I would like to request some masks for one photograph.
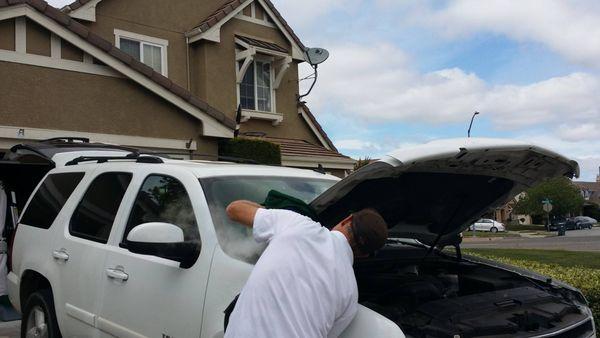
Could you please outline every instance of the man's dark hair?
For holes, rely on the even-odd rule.
[[[354,239],[360,251],[365,254],[371,254],[385,245],[388,235],[388,225],[380,214],[374,208],[367,208],[352,214],[352,231]]]

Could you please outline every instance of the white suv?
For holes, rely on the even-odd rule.
[[[8,276],[10,301],[23,313],[22,336],[54,337],[174,337],[222,337],[224,330],[224,311],[241,289],[264,248],[253,241],[249,230],[227,219],[224,208],[233,200],[244,199],[262,202],[270,190],[277,190],[311,203],[323,225],[329,227],[351,211],[368,206],[377,208],[392,227],[389,245],[372,257],[354,262],[359,291],[359,312],[343,337],[463,336],[492,335],[594,337],[594,323],[584,297],[572,287],[526,271],[460,255],[460,233],[489,209],[506,201],[527,186],[549,177],[578,174],[577,164],[547,150],[509,141],[468,139],[434,143],[412,150],[398,151],[338,182],[337,178],[312,171],[275,167],[205,162],[176,161],[140,154],[76,158],[50,171],[34,191],[21,216],[13,243],[12,270]],[[428,248],[455,246],[456,256]]]

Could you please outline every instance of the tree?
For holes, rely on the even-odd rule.
[[[364,159],[360,158],[359,158],[354,167],[354,170],[357,170],[371,163],[372,159],[369,157],[365,157]]]
[[[526,196],[517,202],[515,209],[516,213],[521,214],[528,214],[533,216],[545,215],[542,202],[543,200],[548,199],[552,201],[553,208],[551,212],[552,216],[563,216],[569,214],[579,213],[583,207],[584,199],[579,189],[567,177],[561,177],[548,180],[538,185],[533,187],[526,191]]]

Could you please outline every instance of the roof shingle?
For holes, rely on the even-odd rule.
[[[247,43],[252,46],[259,47],[279,52],[284,53],[288,53],[287,49],[278,45],[274,43],[269,42],[248,37],[239,35],[236,35],[236,39],[237,38],[246,43]]]
[[[263,140],[279,145],[283,156],[316,157],[314,156],[323,157],[329,157],[343,159],[347,159],[350,161],[355,161],[348,157],[336,151],[330,150],[324,147],[310,143],[307,141],[299,139],[293,139],[269,137],[264,137]]]
[[[193,95],[187,90],[182,88],[166,77],[139,61],[138,61],[124,53],[108,41],[96,34],[92,32],[86,27],[70,17],[69,15],[49,5],[43,0],[12,0],[4,1],[0,0],[0,8],[6,7],[19,4],[26,4],[83,38],[91,44],[104,51],[126,65],[144,75],[151,80],[192,105],[219,121],[230,129],[235,129],[236,123],[233,119],[229,118],[224,114]],[[72,10],[80,7],[91,0],[77,0],[69,6]]]

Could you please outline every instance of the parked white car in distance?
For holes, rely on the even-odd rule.
[[[502,232],[506,231],[504,224],[491,219],[480,219],[469,227],[470,232],[471,230],[472,232],[474,227],[476,231],[483,231],[495,233],[498,232]]]

